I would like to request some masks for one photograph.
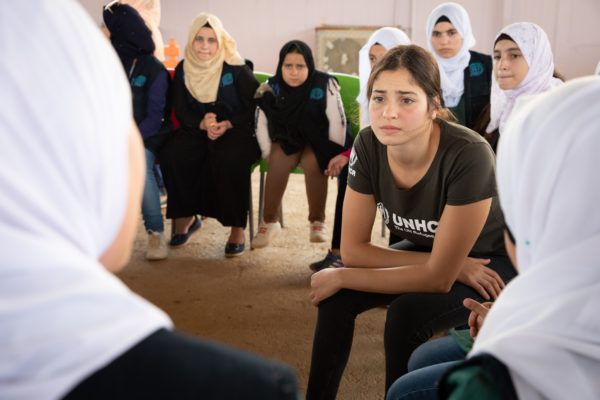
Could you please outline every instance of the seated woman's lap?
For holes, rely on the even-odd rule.
[[[269,173],[273,172],[277,172],[281,171],[281,173],[287,172],[288,173],[299,164],[301,152],[290,154],[286,154],[280,144],[275,142],[276,143],[272,143],[268,161],[269,163]]]
[[[460,283],[455,283],[449,293],[408,293],[396,295],[362,292],[344,289],[320,303],[315,341],[315,351],[321,352],[336,345],[330,341],[341,341],[340,345],[346,349],[340,349],[337,362],[343,362],[344,353],[349,350],[354,327],[354,319],[358,314],[378,306],[389,304],[386,321],[384,338],[386,358],[386,387],[390,386],[396,379],[406,373],[409,357],[417,347],[431,338],[435,333],[466,324],[469,312],[462,304],[463,299],[469,297],[479,301],[484,301],[477,291]],[[491,266],[507,281],[515,275],[514,269],[507,257],[492,257]]]
[[[465,298],[472,298],[481,302],[485,301],[478,292],[472,288],[461,283],[456,282],[448,293],[409,293],[398,296],[389,306],[386,321],[384,343],[385,341],[386,354],[387,386],[391,385],[397,378],[407,372],[408,361],[412,353],[417,347],[431,338],[434,334],[467,324],[469,312],[462,303]],[[494,269],[507,283],[516,273],[508,257],[491,257],[490,268]]]
[[[328,178],[324,175],[324,171],[321,171],[314,151],[311,147],[307,145],[302,149],[300,160],[300,164],[305,173],[311,174],[316,174],[324,176],[326,180]]]
[[[180,130],[172,135],[160,151],[159,160],[164,182],[168,193],[167,204],[167,218],[187,217],[199,213],[198,207],[201,189],[201,176],[197,173],[202,167],[206,153],[206,139],[194,134]]]

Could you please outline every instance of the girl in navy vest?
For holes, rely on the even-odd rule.
[[[434,9],[428,17],[426,32],[428,40],[427,44],[429,49],[435,57],[439,65],[444,106],[450,109],[459,122],[463,125],[473,129],[484,109],[489,104],[491,88],[492,60],[490,56],[470,50],[476,43],[471,27],[469,16],[465,9],[460,5],[455,3],[443,3]]]
[[[185,244],[191,234],[199,229],[201,224],[197,214],[215,218],[225,226],[231,226],[231,231],[225,247],[225,255],[231,257],[243,254],[245,247],[244,233],[249,205],[250,168],[260,155],[254,132],[254,105],[253,96],[258,84],[253,75],[238,52],[236,43],[224,29],[220,20],[214,15],[202,13],[194,20],[190,29],[183,60],[176,68],[173,84],[173,105],[176,116],[181,125],[163,151],[161,161],[168,194],[167,216],[175,219],[175,231],[170,244],[175,247]]]
[[[307,44],[301,41],[295,40],[285,43],[280,52],[276,75],[270,79],[257,93],[260,108],[264,113],[259,113],[257,136],[261,142],[271,149],[263,149],[263,157],[268,153],[269,167],[266,180],[264,211],[264,218],[253,241],[254,247],[261,248],[267,246],[281,228],[277,215],[291,170],[300,165],[304,171],[309,208],[310,242],[323,242],[327,240],[326,228],[324,224],[327,189],[327,176],[325,172],[331,159],[344,151],[350,143],[349,136],[346,131],[346,121],[336,80],[327,74],[316,70],[312,53]],[[268,137],[266,131],[259,128],[267,125]],[[267,122],[263,123],[265,114]]]
[[[166,258],[169,252],[164,234],[164,226],[158,186],[153,169],[158,148],[170,129],[170,123],[164,119],[168,115],[167,96],[169,84],[169,76],[164,66],[153,54],[155,48],[151,32],[138,12],[132,6],[117,3],[105,8],[103,18],[110,35],[110,40],[122,63],[129,80],[132,92],[134,117],[144,141],[146,160],[146,178],[142,203],[142,211],[144,226],[148,233],[148,241],[146,259],[157,260]]]

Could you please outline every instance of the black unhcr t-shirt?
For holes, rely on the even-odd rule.
[[[374,196],[378,209],[391,232],[418,245],[432,248],[436,230],[443,211],[446,204],[455,206],[468,204],[492,197],[491,209],[484,227],[470,254],[472,256],[506,255],[502,236],[503,218],[498,201],[495,177],[495,158],[489,144],[478,134],[464,127],[438,119],[440,127],[440,139],[438,149],[430,167],[421,180],[409,189],[400,189],[396,186],[388,161],[386,147],[379,142],[370,127],[363,129],[355,141],[349,163],[348,185],[357,192]]]

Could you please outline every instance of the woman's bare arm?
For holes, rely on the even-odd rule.
[[[345,194],[342,225],[341,253],[344,264],[349,267],[372,268],[383,268],[422,263],[426,262],[429,257],[429,253],[416,252],[396,250],[375,245],[371,243],[371,234],[377,209],[374,196],[360,193],[348,187]]]
[[[466,205],[456,206],[446,206],[439,222],[431,253],[405,252],[381,248],[370,243],[370,231],[372,227],[376,208],[372,196],[361,194],[348,188],[344,212],[342,240],[342,259],[346,265],[359,266],[364,263],[375,268],[352,268],[326,269],[314,275],[311,281],[311,300],[314,305],[342,288],[381,293],[426,292],[448,292],[454,283],[467,257],[485,224],[491,205],[491,198]]]

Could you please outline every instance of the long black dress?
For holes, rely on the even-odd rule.
[[[249,197],[251,166],[259,158],[260,154],[254,131],[254,117],[255,105],[253,96],[258,84],[248,66],[232,66],[224,63],[216,102],[210,103],[199,103],[190,93],[184,84],[183,60],[176,68],[172,88],[173,109],[180,126],[161,150],[160,161],[168,194],[167,207],[167,218],[187,217],[197,214],[215,218],[224,226],[246,227]],[[217,113],[217,121],[229,120],[233,127],[217,140],[209,140],[206,131],[199,128],[200,123],[207,111]]]

